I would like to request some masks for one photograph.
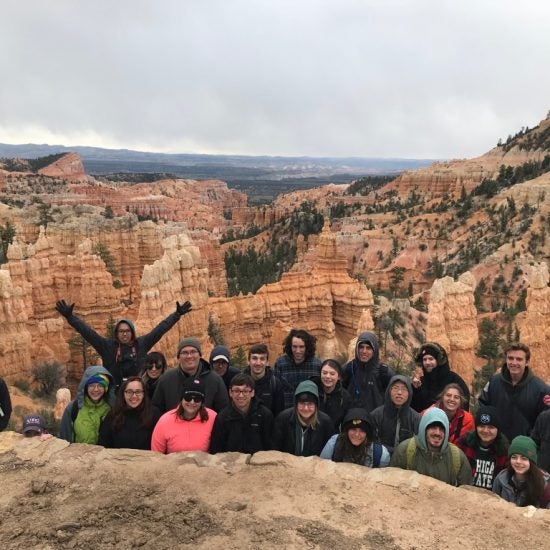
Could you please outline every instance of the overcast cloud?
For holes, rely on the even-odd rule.
[[[0,142],[84,145],[182,153],[203,153],[430,158],[470,157],[480,155],[525,125],[532,127],[545,117],[550,107],[550,2],[546,0],[396,0],[3,0],[0,15]]]

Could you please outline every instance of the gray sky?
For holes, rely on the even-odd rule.
[[[550,107],[550,1],[544,0],[227,0],[3,0],[0,15],[0,142],[84,145],[182,153],[204,153],[431,158],[460,158],[480,155],[523,126],[532,127],[545,117]]]

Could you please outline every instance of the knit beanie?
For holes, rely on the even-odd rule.
[[[204,399],[205,395],[205,385],[202,381],[191,376],[186,379],[183,384],[180,398],[183,399],[184,394],[190,393],[201,394]]]
[[[511,443],[509,447],[508,454],[508,458],[515,454],[521,455],[529,459],[533,462],[537,463],[537,448],[535,442],[529,436],[519,435],[514,438]]]
[[[491,406],[481,406],[478,410],[475,417],[475,426],[492,426],[500,430],[501,424],[499,416],[496,408]]]
[[[101,384],[107,391],[110,382],[108,376],[104,374],[99,374],[99,373],[90,377],[86,382],[86,386],[90,385],[91,384],[97,383]]]
[[[202,354],[201,345],[198,339],[193,337],[188,337],[183,339],[182,339],[178,345],[177,352],[177,357],[179,357],[181,350],[185,347],[192,347],[196,349],[202,357]]]
[[[319,393],[317,385],[313,381],[309,380],[305,380],[300,383],[297,387],[295,393],[295,402],[309,402],[314,401],[318,406],[319,398]]]
[[[439,367],[442,361],[442,348],[437,344],[428,342],[423,344],[415,358],[416,363],[422,365],[422,360],[425,355],[429,355],[435,358]]]
[[[372,425],[367,412],[364,408],[351,408],[346,414],[342,423],[342,432],[347,432],[349,429],[358,428],[365,432],[370,440],[372,439],[373,433]]]

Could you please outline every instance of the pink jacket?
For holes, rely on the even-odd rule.
[[[171,410],[162,415],[155,427],[152,435],[151,450],[166,454],[185,451],[201,451],[208,452],[210,443],[211,434],[215,418],[217,413],[209,408],[205,408],[208,414],[208,420],[202,423],[198,414],[192,421],[183,420],[176,416],[176,409]]]

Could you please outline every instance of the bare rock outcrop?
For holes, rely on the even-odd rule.
[[[373,306],[372,292],[362,283],[351,278],[347,272],[347,260],[338,253],[335,235],[326,224],[318,240],[315,249],[310,250],[299,271],[285,272],[279,282],[261,287],[256,294],[234,298],[211,298],[208,305],[212,313],[213,322],[218,326],[225,338],[226,343],[234,348],[236,341],[245,348],[254,343],[263,342],[269,346],[271,359],[281,354],[283,341],[290,328],[305,328],[318,338],[317,351],[320,357],[337,357],[347,351],[349,341],[355,337],[359,320],[372,327],[370,312]]]
[[[0,527],[4,549],[37,548],[88,548],[91,540],[96,548],[156,547],[161,548],[227,549],[329,548],[336,550],[380,549],[399,550],[443,548],[461,550],[465,544],[486,549],[543,548],[548,529],[549,511],[515,507],[485,490],[466,487],[455,488],[414,472],[391,468],[374,469],[312,457],[305,458],[272,451],[248,455],[237,453],[213,455],[197,452],[163,455],[146,451],[114,449],[68,443],[55,438],[42,442],[10,432],[0,433],[0,467],[2,482]],[[473,543],[480,540],[479,523],[480,509],[483,513],[482,547]],[[460,510],[460,527],[458,533],[456,511]]]
[[[538,376],[546,380],[550,380],[550,365],[548,361],[548,351],[550,343],[550,289],[549,285],[550,277],[547,263],[543,262],[530,267],[529,284],[527,291],[526,304],[527,308],[525,312],[519,314],[516,319],[520,334],[521,341],[530,347],[531,353],[530,365]]]
[[[472,381],[474,374],[474,368],[478,362],[475,352],[479,342],[479,336],[476,318],[477,312],[474,301],[475,280],[470,272],[465,272],[456,281],[451,277],[445,277],[435,281],[430,292],[426,334],[427,340],[437,342],[447,350],[451,367],[456,372],[468,383]]]
[[[68,153],[47,166],[39,170],[38,173],[42,175],[69,180],[81,180],[87,178],[79,153]]]

